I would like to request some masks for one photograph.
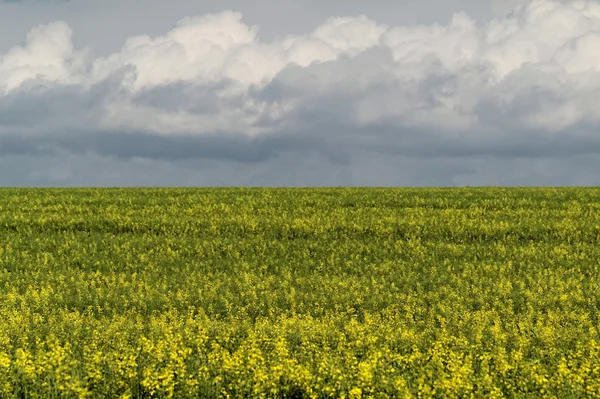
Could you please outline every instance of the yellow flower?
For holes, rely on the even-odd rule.
[[[349,391],[349,398],[352,399],[358,399],[362,397],[362,389],[357,387],[354,388]]]

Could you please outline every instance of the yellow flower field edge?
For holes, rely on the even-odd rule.
[[[525,189],[453,189],[0,189],[0,398],[329,398],[600,397],[600,344],[598,316],[600,305],[600,188]]]

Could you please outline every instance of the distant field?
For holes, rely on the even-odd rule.
[[[600,397],[600,188],[534,189],[4,189],[0,190],[0,398],[180,398],[255,397],[259,398],[550,397]]]

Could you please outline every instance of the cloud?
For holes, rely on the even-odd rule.
[[[42,79],[62,84],[78,83],[82,82],[82,76],[85,60],[85,51],[75,51],[71,42],[72,31],[66,23],[59,21],[46,25],[38,26],[29,32],[24,45],[14,47],[6,54],[0,58],[0,92],[10,92],[35,79]]]
[[[294,160],[310,176],[311,165],[318,165],[321,171],[304,180],[301,169],[288,178],[297,181],[325,181],[364,182],[365,170],[375,170],[390,181],[401,183],[384,171],[386,163],[392,171],[397,160],[423,168],[450,181],[465,181],[464,175],[473,177],[481,159],[512,163],[528,158],[542,160],[599,155],[600,141],[595,135],[600,123],[595,107],[600,89],[600,58],[594,53],[600,44],[600,4],[594,1],[533,0],[516,6],[512,11],[481,26],[465,12],[458,12],[446,24],[389,26],[363,16],[331,17],[313,31],[302,35],[291,35],[272,41],[261,40],[259,27],[246,25],[240,12],[228,11],[181,19],[170,31],[158,36],[141,35],[129,38],[118,52],[94,59],[91,50],[73,48],[71,27],[61,21],[33,28],[24,42],[0,56],[0,155],[55,157],[66,153],[76,157],[97,157],[125,164],[137,160],[164,163],[212,162],[216,165],[243,165],[264,176]],[[451,177],[434,165],[453,164]],[[325,179],[327,168],[339,171]],[[61,174],[67,181],[76,174]],[[374,166],[378,157],[387,161]],[[414,179],[404,172],[406,182]]]

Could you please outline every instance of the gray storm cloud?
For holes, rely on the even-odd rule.
[[[69,154],[80,162],[84,158],[175,162],[203,164],[212,160],[230,171],[236,164],[252,169],[260,182],[268,182],[268,170],[276,170],[279,185],[283,166],[303,165],[307,177],[294,171],[289,182],[367,184],[369,164],[378,173],[377,185],[403,184],[393,173],[385,180],[384,165],[402,165],[407,177],[407,160],[431,165],[431,172],[451,182],[468,183],[468,174],[481,178],[481,159],[510,162],[527,157],[541,160],[594,156],[600,153],[600,140],[596,135],[600,122],[595,106],[600,90],[600,58],[595,50],[600,47],[600,4],[594,1],[570,1],[535,0],[515,6],[510,13],[481,25],[464,12],[457,12],[446,24],[390,26],[360,15],[329,18],[312,32],[261,41],[259,27],[246,24],[241,13],[229,11],[184,18],[163,35],[130,37],[116,53],[94,58],[90,49],[73,47],[71,27],[60,21],[32,28],[23,43],[0,55],[0,155]],[[309,170],[307,164],[338,170],[324,181],[318,179],[325,174]]]

